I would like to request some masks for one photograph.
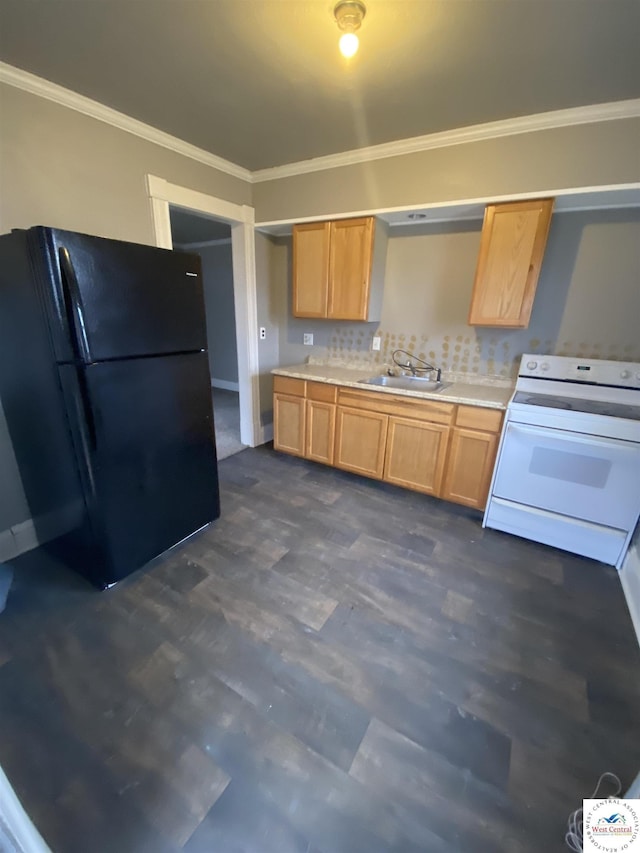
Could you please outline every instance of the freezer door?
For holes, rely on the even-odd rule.
[[[219,516],[219,499],[210,384],[206,352],[94,364],[78,372],[85,399],[78,400],[78,411],[84,409],[85,480],[92,523],[105,568],[104,585],[116,582]]]
[[[37,228],[30,231],[31,244],[43,301],[47,310],[57,361],[63,363],[78,359],[87,363],[121,358],[204,350],[207,345],[200,257],[195,255],[47,228]]]

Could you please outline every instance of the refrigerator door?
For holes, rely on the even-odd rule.
[[[75,422],[74,436],[97,553],[95,563],[101,575],[97,578],[94,566],[74,566],[102,587],[116,582],[219,516],[219,496],[209,374],[206,352],[91,364],[85,368],[61,367],[62,372],[74,371],[76,381],[64,383],[68,409]]]
[[[86,363],[151,355],[199,351],[207,347],[200,256],[47,228],[35,228],[30,231],[32,250],[43,300],[48,315],[56,358],[59,363],[80,360]]]

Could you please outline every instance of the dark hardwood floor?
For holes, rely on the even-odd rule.
[[[611,568],[481,527],[479,513],[260,448],[234,455],[220,463],[223,515],[212,527],[149,569],[100,594],[37,551],[16,560],[16,577],[6,612],[0,616],[0,763],[54,853],[330,853],[531,852],[562,850],[566,818],[592,790],[602,771],[616,771],[626,787],[640,769],[640,656],[616,572]]]

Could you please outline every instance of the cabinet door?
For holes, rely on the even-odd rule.
[[[366,320],[368,315],[369,294],[371,279],[374,221],[372,217],[361,218],[331,222],[330,254],[329,259],[329,284],[328,317],[333,319],[356,320]]]
[[[327,317],[328,297],[330,222],[319,222],[293,226],[293,295],[292,314],[298,317]]]
[[[337,410],[336,429],[336,441],[334,463],[336,467],[381,480],[383,474],[386,437],[388,416],[374,412],[347,408],[339,406]]]
[[[312,460],[333,465],[336,410],[335,404],[311,400],[307,400],[306,423],[306,457]]]
[[[486,208],[469,318],[469,325],[504,326],[525,329],[528,325],[547,239],[554,199],[542,199],[531,201],[490,205]]]
[[[385,480],[394,484],[436,496],[440,494],[446,456],[449,426],[392,417],[389,422],[384,475]]]
[[[274,449],[300,456],[304,456],[305,446],[305,398],[281,394],[274,394]]]
[[[498,434],[456,427],[453,428],[445,475],[442,497],[447,500],[480,509],[485,507],[489,487],[497,450]]]

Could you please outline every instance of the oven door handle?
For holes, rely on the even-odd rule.
[[[511,421],[507,424],[507,433],[520,433],[533,439],[547,438],[592,446],[596,445],[612,447],[617,447],[631,451],[640,451],[640,443],[632,441],[557,429],[551,427],[527,425]]]

